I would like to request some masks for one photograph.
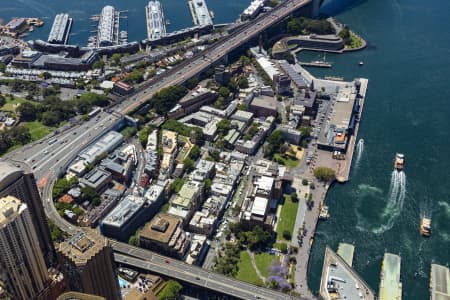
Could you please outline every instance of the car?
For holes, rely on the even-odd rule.
[[[200,278],[199,277],[195,277],[196,280],[200,280]]]
[[[33,158],[31,162],[33,163],[37,160],[34,159]]]
[[[169,260],[165,260],[165,263],[169,264],[171,262]]]

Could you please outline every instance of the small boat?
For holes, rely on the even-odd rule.
[[[422,217],[421,220],[420,228],[420,232],[422,236],[429,237],[431,234],[431,219],[426,217]]]
[[[394,169],[398,171],[402,171],[404,167],[404,154],[400,153],[397,153],[394,160]]]
[[[363,66],[364,64],[363,60],[362,62],[361,60],[359,63],[359,66]]]

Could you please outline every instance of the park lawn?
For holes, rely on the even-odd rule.
[[[270,276],[270,267],[273,261],[274,260],[278,257],[269,253],[263,252],[264,253],[255,254],[254,256],[256,265],[261,275],[267,278]]]
[[[284,203],[281,209],[281,212],[279,217],[276,231],[278,240],[287,240],[283,236],[283,231],[287,230],[291,233],[291,237],[294,233],[294,229],[297,213],[299,202],[293,203],[290,195],[284,195]]]
[[[14,97],[12,99],[8,97],[6,97],[6,101],[5,105],[1,108],[1,110],[6,111],[14,112],[15,114],[15,110],[17,106],[17,104],[26,102],[33,103],[33,102],[22,98]]]
[[[38,121],[35,121],[31,122],[25,122],[21,123],[24,127],[28,128],[30,132],[32,141],[34,141],[40,139],[44,137],[53,131],[55,128],[47,126]]]
[[[279,162],[286,166],[290,168],[294,168],[298,166],[299,162],[299,160],[290,158],[286,158],[282,156],[278,153],[276,153],[275,155],[274,153],[273,159],[274,161]]]
[[[236,279],[247,282],[257,285],[262,286],[263,284],[259,278],[251,262],[251,258],[248,252],[244,250],[240,252],[240,259],[238,265],[238,272],[236,276],[235,275]]]

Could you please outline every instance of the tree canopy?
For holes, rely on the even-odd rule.
[[[287,29],[288,33],[295,35],[304,34],[333,34],[335,33],[334,29],[331,24],[331,23],[324,19],[311,19],[303,17],[298,18],[291,19],[287,24]]]
[[[317,167],[314,171],[314,176],[318,179],[325,182],[329,181],[335,177],[335,172],[333,169],[326,167]]]

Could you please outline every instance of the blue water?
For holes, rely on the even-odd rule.
[[[84,0],[68,1],[46,0],[19,0],[9,1],[7,5],[3,4],[8,0],[1,0],[0,9],[0,17],[5,23],[12,17],[37,17],[41,18],[45,21],[45,25],[29,35],[26,39],[36,39],[38,38],[46,40],[50,31],[53,21],[55,15],[62,12],[69,13],[74,20],[69,42],[68,43],[86,45],[90,30],[95,29],[92,25],[90,18],[93,15],[100,14],[102,8],[106,5],[112,5],[118,10],[128,10],[128,20],[121,20],[121,28],[130,31],[128,36],[130,41],[146,39],[146,26],[145,5],[149,2],[146,0],[131,0],[127,1],[115,0]],[[166,19],[170,20],[170,24],[167,27],[168,32],[192,26],[192,18],[188,6],[187,0],[165,0],[161,1]],[[213,10],[215,15],[214,22],[217,24],[235,21],[238,16],[249,4],[251,0],[233,1],[209,0],[207,3],[209,10]]]
[[[327,55],[327,59],[335,63],[331,70],[312,70],[316,76],[335,75],[351,79],[359,76],[369,78],[369,90],[358,136],[366,141],[358,166],[353,166],[350,182],[344,185],[335,185],[330,191],[326,200],[330,207],[331,220],[319,224],[314,243],[308,276],[310,286],[314,291],[318,290],[325,246],[329,245],[335,250],[341,241],[354,243],[356,249],[354,263],[356,269],[374,290],[378,293],[382,257],[385,251],[400,254],[402,258],[401,273],[403,285],[403,299],[429,299],[429,276],[431,262],[447,265],[450,261],[450,171],[450,157],[447,151],[449,147],[450,87],[448,77],[450,70],[450,32],[442,29],[449,27],[450,1],[389,0],[345,1],[333,0],[325,3],[321,11],[335,15],[367,39],[370,47],[361,52],[338,55]],[[406,156],[404,200],[399,192],[392,198],[390,189],[394,154],[402,151]],[[431,214],[433,231],[431,238],[425,239],[419,235],[420,214]],[[306,58],[317,57],[316,53],[303,53]],[[358,66],[358,61],[363,61],[365,66]]]

